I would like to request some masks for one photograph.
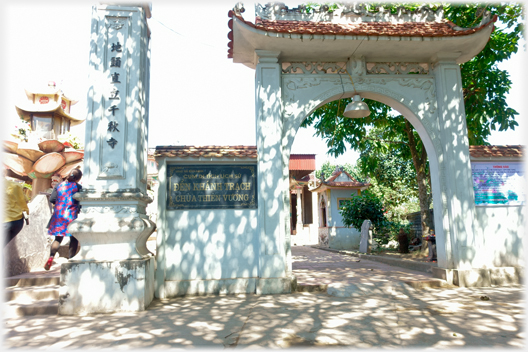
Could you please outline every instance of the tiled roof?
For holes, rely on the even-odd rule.
[[[256,146],[157,146],[153,156],[158,157],[165,157],[188,158],[204,157],[207,158],[212,157],[221,158],[226,157],[233,158],[231,157],[246,158],[257,158],[257,150]]]
[[[181,158],[196,157],[215,157],[219,158],[226,157],[238,157],[257,158],[257,150],[256,146],[157,146],[154,152],[154,157],[177,157]],[[474,158],[499,157],[523,157],[524,146],[520,145],[508,145],[504,146],[469,146],[470,156]],[[327,179],[327,185],[340,186],[344,182],[333,182],[341,172],[337,173],[333,173],[331,177]],[[355,181],[353,183],[358,185],[363,183]],[[299,157],[293,154],[289,157]],[[343,171],[352,179],[354,179],[344,171]]]
[[[363,183],[356,180],[347,172],[343,170],[338,170],[340,171],[334,171],[331,176],[332,177],[327,178],[325,182],[323,183],[327,185],[327,186],[338,187],[361,187],[369,185],[371,185],[367,183]],[[346,174],[351,181],[344,181],[334,182],[335,179],[339,177],[342,173]]]
[[[469,146],[470,156],[474,158],[499,157],[523,157],[524,146],[520,145],[493,146],[474,146]]]
[[[292,154],[290,155],[289,166],[289,170],[306,170],[313,171],[316,169],[315,154]]]
[[[459,28],[452,22],[445,19],[439,22],[407,22],[403,23],[381,22],[334,23],[328,22],[302,21],[280,20],[264,20],[257,17],[254,24],[248,21],[244,20],[242,16],[231,10],[227,15],[231,18],[227,24],[231,30],[228,34],[228,58],[233,58],[233,18],[236,18],[248,26],[267,32],[272,33],[306,34],[315,35],[372,36],[427,37],[449,37],[469,35],[479,31],[492,24],[497,20],[496,14],[490,22],[474,28]]]
[[[324,183],[328,186],[335,187],[359,187],[370,186],[370,184],[368,183],[362,183],[358,181],[350,181],[348,182],[330,182]]]

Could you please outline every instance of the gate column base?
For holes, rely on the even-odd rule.
[[[269,278],[259,278],[257,283],[256,290],[256,294],[275,294],[294,293],[297,288],[297,280],[295,276],[289,276],[291,277]]]
[[[80,315],[121,312],[136,312],[145,310],[154,298],[154,257],[142,259],[130,259],[118,261],[78,261],[72,260],[62,264],[59,293],[59,315]]]
[[[482,268],[476,268],[461,270],[458,269],[432,268],[433,277],[446,280],[448,284],[464,287],[486,287],[516,284],[522,284],[524,273],[524,268],[517,266],[515,267],[504,267]]]

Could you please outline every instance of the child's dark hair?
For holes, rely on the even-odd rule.
[[[67,178],[68,182],[78,182],[82,177],[82,173],[80,169],[73,169],[70,174]]]

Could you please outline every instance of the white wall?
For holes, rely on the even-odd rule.
[[[257,277],[258,273],[257,210],[233,210],[167,210],[166,214],[167,220],[166,257],[166,267],[165,280],[196,280],[227,279]]]
[[[475,231],[483,241],[481,250],[485,250],[494,267],[520,266],[524,266],[524,257],[523,240],[525,233],[525,218],[524,213],[526,208],[522,206],[476,206],[476,217],[477,223],[475,227]]]

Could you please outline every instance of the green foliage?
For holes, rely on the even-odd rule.
[[[356,165],[353,165],[348,163],[343,165],[342,166],[343,170],[347,172],[354,179],[359,182],[368,182]],[[327,159],[322,165],[320,169],[315,171],[315,177],[320,178],[322,173],[324,173],[324,177],[325,179],[329,178],[336,169],[337,165],[332,164]]]
[[[344,225],[348,227],[352,226],[360,231],[362,225],[365,220],[370,220],[375,229],[381,229],[386,219],[384,215],[384,208],[381,200],[370,192],[368,191],[364,191],[361,196],[353,196],[350,200],[345,202],[345,205],[340,208],[340,213],[342,217]]]
[[[31,128],[29,122],[26,121],[22,119],[21,118],[18,124],[14,126],[14,132],[10,134],[17,139],[22,142],[28,142],[30,134],[32,133]]]
[[[407,186],[404,182],[399,180],[391,186],[380,185],[375,177],[370,179],[371,185],[368,190],[374,195],[383,201],[386,218],[391,221],[400,221],[403,219],[404,215],[415,212],[420,211],[420,209],[417,196],[407,193]]]
[[[497,67],[497,63],[501,62],[510,58],[512,54],[518,52],[519,39],[524,37],[523,8],[521,4],[503,3],[492,4],[482,3],[469,3],[465,4],[445,6],[445,16],[461,27],[469,27],[477,25],[476,21],[480,19],[479,12],[490,11],[492,15],[497,15],[498,19],[495,30],[491,33],[489,42],[481,52],[473,59],[461,65],[464,99],[470,145],[484,145],[489,144],[487,140],[493,130],[503,131],[514,128],[519,124],[514,120],[518,112],[506,104],[506,96],[511,88],[511,82],[508,72]]]
[[[83,143],[78,137],[69,132],[66,133],[58,137],[58,140],[62,143],[68,142],[71,146],[73,148],[77,150],[80,149],[84,149],[84,147]]]
[[[497,63],[509,59],[518,49],[519,40],[523,35],[523,8],[521,4],[513,3],[501,3],[493,4],[469,2],[456,4],[446,3],[431,3],[427,5],[434,9],[443,6],[445,18],[449,19],[459,26],[465,28],[478,25],[484,12],[489,11],[499,19],[487,45],[475,58],[461,65],[461,70],[469,140],[471,145],[486,145],[492,130],[502,131],[515,128],[518,124],[515,120],[517,112],[506,104],[506,95],[512,87],[508,72],[497,67]],[[316,135],[326,140],[330,155],[337,157],[345,152],[347,145],[356,150],[361,150],[365,147],[364,142],[369,126],[386,127],[394,128],[392,135],[401,134],[402,124],[389,116],[394,115],[389,106],[367,99],[363,99],[369,106],[372,112],[369,117],[362,119],[346,119],[341,115],[351,98],[331,102],[319,108],[303,122],[302,127],[313,125],[317,131]],[[396,12],[398,5],[413,11],[424,3],[365,3],[370,11],[375,11],[381,7]],[[308,3],[313,7],[320,6],[316,3]],[[332,3],[336,6],[340,3]]]
[[[374,194],[382,199],[387,212],[386,217],[391,220],[401,220],[402,216],[410,212],[419,211],[417,177],[414,165],[409,156],[409,149],[405,135],[395,136],[388,136],[387,133],[393,131],[389,129],[372,128],[369,132],[365,141],[365,146],[360,155],[357,165],[359,172],[363,175],[369,175],[371,186],[369,190]],[[392,142],[385,138],[393,138]]]
[[[348,147],[362,152],[359,163],[362,173],[374,178],[380,190],[376,195],[385,199],[387,208],[395,209],[405,202],[397,197],[386,199],[389,194],[388,189],[392,184],[394,192],[407,181],[409,187],[400,189],[400,192],[411,197],[414,185],[418,185],[418,197],[421,211],[425,212],[430,206],[431,201],[430,176],[428,167],[426,150],[418,134],[405,118],[392,111],[390,107],[375,101],[363,99],[370,107],[371,113],[368,117],[360,119],[348,119],[343,117],[343,110],[352,99],[348,98],[331,102],[317,109],[303,121],[302,127],[313,126],[316,131],[315,135],[326,141],[329,154],[336,157],[344,153]],[[513,53],[517,52],[520,38],[524,37],[523,6],[518,3],[436,3],[431,4],[415,3],[365,3],[369,11],[377,11],[382,7],[396,13],[399,6],[412,10],[424,5],[436,9],[442,5],[445,17],[461,27],[466,28],[477,26],[487,11],[499,17],[496,27],[484,49],[473,59],[461,65],[461,75],[469,142],[470,145],[485,145],[493,130],[505,131],[518,125],[514,117],[519,114],[506,104],[506,96],[511,88],[511,83],[508,72],[497,67],[497,63],[509,59]],[[414,169],[413,173],[407,172],[411,161]],[[422,227],[427,231],[426,225],[432,219],[428,219]],[[415,181],[410,181],[410,175],[415,175]],[[402,161],[393,161],[395,157]]]
[[[303,5],[302,12],[309,13],[311,13],[323,11],[328,11],[330,14],[338,8],[338,3],[334,3],[326,2],[322,4],[317,3],[313,2],[308,2]]]

